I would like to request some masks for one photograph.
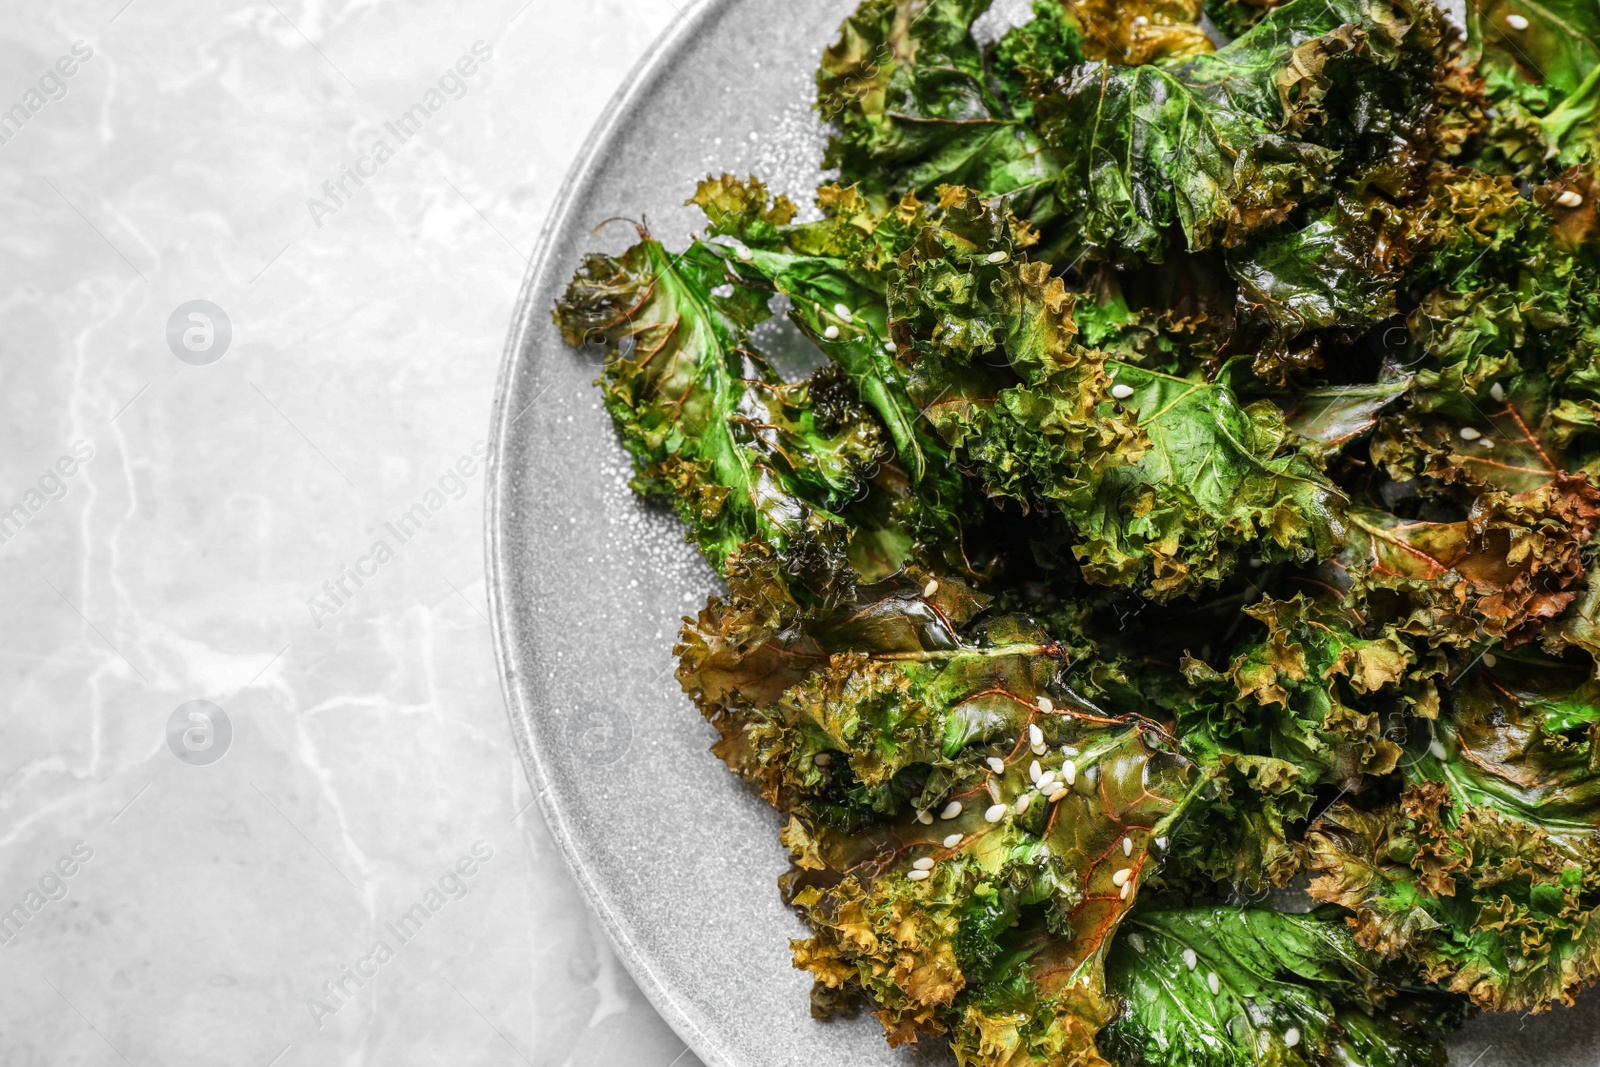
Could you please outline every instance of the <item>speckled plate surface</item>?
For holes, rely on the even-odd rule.
[[[777,816],[706,752],[714,735],[676,685],[670,652],[681,615],[695,610],[718,581],[686,543],[675,517],[640,506],[627,488],[628,466],[592,385],[600,358],[564,346],[549,311],[586,250],[618,251],[634,238],[633,226],[612,218],[644,221],[669,245],[680,244],[699,216],[682,203],[706,172],[753,172],[803,204],[818,181],[823,134],[810,107],[817,56],[855,0],[712,0],[688,8],[624,86],[580,155],[546,225],[516,312],[496,399],[486,532],[491,606],[500,669],[516,742],[551,830],[627,966],[662,1014],[709,1067],[868,1067],[949,1062],[943,1053],[889,1050],[871,1016],[819,1024],[808,1016],[808,977],[790,968],[787,940],[803,930],[779,899],[775,881],[785,867]],[[1600,1064],[1598,1002],[1591,996],[1577,1009],[1535,1019],[1480,1020],[1453,1041],[1452,1062],[1465,1067],[1575,1067]]]

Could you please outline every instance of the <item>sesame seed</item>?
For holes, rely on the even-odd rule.
[[[748,262],[752,260],[754,254],[751,249],[745,246],[740,246],[737,251],[737,255],[740,260]]]
[[[1123,884],[1119,891],[1119,898],[1123,900],[1127,900],[1134,885],[1130,882]]]
[[[963,809],[963,804],[959,801],[952,800],[946,805],[940,814],[940,818],[944,820],[952,819],[958,816]]]
[[[1473,427],[1469,426],[1464,426],[1459,429],[1458,433],[1462,439],[1470,441],[1479,439],[1482,435],[1480,431]]]
[[[1112,876],[1112,881],[1115,886],[1121,887],[1127,884],[1133,873],[1131,869],[1127,868],[1123,868],[1114,872]]]
[[[1027,811],[1031,800],[1032,793],[1023,793],[1017,797],[1015,804],[1015,810],[1016,814],[1021,815]]]
[[[943,839],[942,845],[946,848],[955,848],[961,841],[963,836],[960,832],[950,834]]]
[[[1437,739],[1430,741],[1429,750],[1435,759],[1443,760],[1447,757],[1447,753],[1443,745]]]
[[[1040,711],[1048,714],[1053,712],[1054,706],[1051,698],[1045,695],[1041,695],[1036,698],[1036,705]]]
[[[921,857],[914,861],[913,865],[914,869],[927,871],[933,868],[935,861],[929,857]]]
[[[1128,942],[1131,948],[1137,953],[1142,955],[1146,950],[1145,942],[1141,935],[1137,932],[1133,932],[1128,935]]]
[[[1496,382],[1491,385],[1489,392],[1490,397],[1497,402],[1503,402],[1505,398],[1505,392],[1502,383]]]
[[[926,870],[914,869],[906,873],[906,877],[910,880],[915,881],[925,880],[930,876],[930,872]]]
[[[1009,809],[1007,805],[1003,804],[994,804],[985,811],[985,820],[990,823],[995,823],[1005,816]]]
[[[1506,16],[1504,22],[1511,29],[1518,32],[1526,30],[1529,25],[1527,18],[1519,14],[1512,13]]]
[[[1196,968],[1197,962],[1197,956],[1192,948],[1186,948],[1182,954],[1183,961],[1188,970],[1192,971]]]
[[[1075,783],[1077,772],[1077,767],[1072,759],[1065,760],[1061,769],[1061,773],[1064,781],[1069,786]]]
[[[849,308],[845,305],[841,303],[836,303],[833,308],[835,315],[841,318],[847,323],[853,322],[853,317]]]
[[[1055,803],[1065,796],[1069,792],[1064,784],[1057,782],[1054,787],[1048,794],[1046,798],[1048,802]]]
[[[1031,781],[1036,784],[1039,782],[1042,774],[1042,769],[1039,761],[1036,759],[1029,764],[1029,776]]]
[[[1148,24],[1148,18],[1142,14],[1134,18],[1133,23],[1137,26],[1144,26]]]
[[[1293,1048],[1298,1044],[1301,1038],[1301,1033],[1296,1027],[1290,1027],[1283,1033],[1283,1040],[1286,1047]]]
[[[931,597],[936,594],[939,588],[939,582],[935,579],[930,579],[923,588],[923,597]]]
[[[1124,400],[1129,398],[1134,395],[1135,390],[1131,387],[1125,384],[1116,384],[1111,387],[1110,392],[1111,396],[1118,400]]]
[[[829,324],[823,332],[824,337],[828,340],[836,340],[840,335],[840,331],[837,325]]]
[[[1580,207],[1583,203],[1583,197],[1575,191],[1571,190],[1565,190],[1558,195],[1555,199],[1557,204],[1568,209]]]
[[[1484,665],[1489,668],[1495,667],[1497,663],[1497,657],[1492,653],[1485,652],[1481,658]]]
[[[1031,750],[1035,756],[1043,757],[1048,753],[1049,749],[1047,745],[1040,743],[1031,745]]]
[[[896,351],[896,346],[894,340],[885,340],[883,343],[883,348],[888,352],[892,353]]]
[[[1036,724],[1029,723],[1028,729],[1030,744],[1036,746],[1043,744],[1044,736],[1040,727]]]
[[[1131,838],[1125,836],[1122,840],[1122,850],[1125,857],[1131,857],[1133,846]]]
[[[916,820],[919,824],[926,825],[931,825],[933,821],[931,814],[924,810],[919,810],[916,815]]]
[[[998,757],[992,756],[986,759],[987,764],[992,771],[997,774],[1003,774],[1005,770],[1005,765],[1003,760]]]
[[[1003,250],[999,250],[989,254],[986,258],[988,263],[996,264],[1005,262],[1009,258],[1009,254]]]
[[[1055,770],[1048,770],[1043,772],[1035,784],[1041,793],[1047,794],[1053,792],[1053,788],[1056,784],[1055,774]]]
[[[826,766],[831,762],[832,758],[831,753],[825,752],[817,753],[813,758],[814,764],[820,767]]]
[[[1206,980],[1210,993],[1214,996],[1218,995],[1220,990],[1220,983],[1218,974],[1214,971],[1209,971]]]

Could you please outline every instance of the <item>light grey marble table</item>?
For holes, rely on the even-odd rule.
[[[570,158],[623,75],[677,13],[673,0],[8,0],[0,33],[0,352],[0,586],[5,596],[0,748],[0,1065],[639,1065],[696,1064],[619,968],[552,846],[513,753],[492,661],[481,574],[482,454],[497,363],[529,250]]]

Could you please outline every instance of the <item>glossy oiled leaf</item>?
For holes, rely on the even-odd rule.
[[[1571,695],[1587,698],[1582,675],[1549,662],[1526,669],[1487,669],[1457,688],[1421,757],[1406,769],[1412,785],[1397,805],[1371,810],[1340,803],[1319,822],[1309,840],[1318,875],[1312,895],[1355,911],[1357,940],[1376,951],[1418,960],[1426,978],[1491,1010],[1537,1011],[1565,1001],[1600,974],[1600,879],[1597,875],[1600,784],[1589,751],[1589,711],[1563,722],[1577,710],[1559,685],[1576,686]]]
[[[604,353],[602,384],[606,405],[637,467],[636,490],[672,500],[708,559],[719,567],[741,542],[758,534],[789,554],[797,578],[824,596],[850,580],[845,561],[850,532],[835,512],[860,494],[883,451],[882,429],[827,377],[791,386],[779,381],[747,341],[747,329],[767,316],[765,297],[740,288],[722,297],[713,292],[725,284],[721,261],[701,247],[674,257],[647,235],[621,257],[590,256],[554,314],[568,342]],[[818,403],[822,392],[833,393],[828,404]]]
[[[1357,947],[1340,918],[1331,914],[1293,915],[1260,909],[1219,908],[1145,912],[1128,920],[1118,936],[1108,969],[1109,984],[1122,998],[1123,1010],[1101,1040],[1123,1062],[1189,1067],[1256,1067],[1259,1063],[1304,1067],[1326,1064],[1359,1064],[1363,1067],[1444,1067],[1448,1059],[1440,1035],[1459,1010],[1445,998],[1404,994],[1391,1001],[1394,976],[1380,958]]]
[[[990,192],[1023,195],[1053,178],[1058,166],[1052,155],[1016,114],[1027,105],[1005,101],[994,88],[990,62],[970,34],[971,23],[989,6],[990,0],[868,0],[841,26],[839,39],[825,51],[818,75],[818,110],[839,128],[830,142],[824,165],[840,167],[847,182],[859,182],[872,194],[896,197],[910,191],[929,197],[943,184],[968,184]],[[1032,34],[1025,55],[1011,58],[1048,70],[1078,59],[1078,36],[1062,23],[1054,34]]]
[[[1294,449],[1280,411],[1268,401],[1243,406],[1224,377],[1212,382],[1194,381],[1118,364],[1114,383],[1132,392],[1121,400],[1150,444],[1136,464],[1112,469],[1105,475],[1092,504],[1073,515],[1084,541],[1074,549],[1088,578],[1108,584],[1145,583],[1156,598],[1194,592],[1227,576],[1245,554],[1308,561],[1331,556],[1343,539],[1343,495],[1311,460]]]
[[[1324,106],[1336,78],[1344,91],[1371,97],[1369,107],[1387,110],[1382,83],[1397,76],[1405,48],[1428,49],[1430,32],[1414,26],[1417,15],[1436,18],[1425,6],[1410,11],[1379,0],[1297,0],[1273,11],[1246,34],[1216,52],[1171,65],[1158,64],[1119,68],[1087,63],[1065,79],[1042,129],[1071,160],[1062,175],[1061,200],[1081,207],[1080,225],[1089,244],[1115,254],[1160,259],[1175,226],[1189,250],[1239,242],[1252,232],[1287,219],[1296,207],[1322,194],[1342,165],[1341,149],[1358,136],[1346,123],[1363,106],[1348,98],[1337,108]]]
[[[1466,520],[1458,522],[1403,521],[1390,514],[1361,509],[1350,510],[1351,536],[1345,563],[1370,585],[1402,589],[1424,598],[1434,619],[1408,619],[1408,626],[1422,624],[1437,637],[1456,629],[1458,619],[1475,626],[1481,633],[1516,644],[1533,638],[1546,621],[1558,617],[1576,597],[1583,570],[1581,554],[1600,522],[1600,493],[1583,477],[1560,477],[1539,489],[1515,495],[1489,491],[1476,498]]]

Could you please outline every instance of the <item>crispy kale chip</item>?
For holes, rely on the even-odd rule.
[[[625,253],[587,257],[554,314],[564,337],[588,356],[641,497],[673,507],[727,586],[684,623],[675,650],[680,684],[715,732],[714,754],[778,810],[791,865],[779,888],[809,931],[790,945],[818,1017],[866,1007],[896,1046],[935,1039],[967,1067],[1443,1067],[1443,1036],[1473,1010],[1540,1012],[1600,980],[1600,92],[1600,18],[1591,0],[1471,4],[1459,29],[1429,0],[1046,0],[1026,23],[992,32],[988,0],[864,0],[823,54],[815,85],[837,179],[816,190],[812,210],[750,178],[711,176],[692,191],[705,231],[675,252],[644,230]],[[804,347],[820,370],[785,376],[762,352]]]

